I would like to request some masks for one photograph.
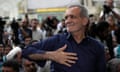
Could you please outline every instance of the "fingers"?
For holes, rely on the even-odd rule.
[[[66,62],[71,64],[75,64],[77,62],[72,60],[67,60]]]
[[[64,66],[65,65],[69,67],[71,67],[73,63],[74,64],[77,62],[72,60],[68,60],[64,62]]]
[[[63,53],[67,55],[66,56],[67,59],[78,60],[77,53],[65,52]]]
[[[73,66],[72,65],[66,62],[63,64],[69,67]]]
[[[67,58],[65,62],[65,65],[69,67],[73,66],[71,65],[74,64],[76,63],[76,60],[78,60],[78,57],[68,56],[67,57]]]
[[[68,52],[64,52],[67,54],[65,55],[72,56],[77,56],[77,53]]]
[[[55,57],[54,58],[53,60],[61,64],[63,64],[69,67],[73,66],[71,65],[74,64],[76,63],[76,60],[78,60],[77,53],[68,52],[64,52],[67,47],[67,44],[66,44],[54,52]]]
[[[67,59],[70,60],[78,60],[78,57],[68,56],[67,55]]]
[[[69,54],[69,56],[66,56],[65,60],[64,60],[63,64],[69,67],[70,67],[77,62],[75,61],[78,60],[78,56],[77,58],[76,54]],[[74,56],[73,57],[73,55],[74,55]]]
[[[67,47],[66,43],[64,46],[58,49],[58,51],[64,51]]]

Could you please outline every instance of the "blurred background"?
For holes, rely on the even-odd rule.
[[[108,69],[108,72],[115,72],[117,71],[111,71],[115,69],[114,67],[120,71],[120,0],[113,0],[112,5],[112,8],[106,4],[105,3],[105,0],[5,0],[0,0],[0,72],[1,72],[2,63],[8,60],[14,59],[15,60],[20,64],[21,72],[24,72],[26,70],[25,72],[30,72],[30,71],[35,72],[50,72],[50,61],[47,61],[44,67],[41,67],[37,66],[37,64],[31,61],[24,60],[21,55],[22,53],[21,51],[28,45],[48,38],[59,33],[63,33],[66,32],[65,21],[64,17],[64,13],[66,9],[66,7],[72,3],[78,3],[85,6],[88,10],[89,14],[89,22],[86,33],[90,36],[94,38],[103,43],[105,50],[106,61],[108,65],[107,65],[110,70],[110,71]],[[30,65],[30,63],[33,65],[36,71],[30,70],[32,69]],[[117,60],[113,58],[118,58]],[[106,0],[107,1],[109,1],[110,0]]]
[[[65,7],[71,3],[75,2],[78,3],[79,3],[86,6],[88,8],[89,12],[89,14],[94,14],[99,15],[101,8],[102,4],[103,6],[104,0],[0,0],[0,16],[11,19],[16,18],[16,19],[21,18],[23,17],[25,13],[28,13],[30,18],[37,18],[41,21],[43,19],[48,16],[55,16],[59,19],[61,19],[63,16],[63,14],[66,8]],[[115,6],[116,6],[120,8],[120,1],[118,0],[114,0],[115,2]]]

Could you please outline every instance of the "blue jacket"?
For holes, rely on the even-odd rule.
[[[23,57],[27,58],[29,59],[28,55],[38,53],[44,53],[46,51],[53,51],[58,49],[59,48],[60,48],[66,44],[67,44],[67,47],[65,51],[68,52],[72,52],[77,53],[78,57],[78,59],[75,64],[74,64],[70,67],[64,66],[66,65],[59,64],[53,61],[52,60],[51,67],[51,72],[105,72],[106,68],[105,57],[104,51],[104,47],[101,43],[94,39],[90,37],[87,37],[82,40],[79,44],[75,41],[70,33],[62,33],[64,34],[59,34],[42,41],[39,42],[33,45],[29,45],[27,48],[23,49]],[[36,61],[38,65],[43,66],[45,63],[45,61]]]

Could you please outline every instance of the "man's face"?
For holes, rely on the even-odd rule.
[[[91,24],[95,22],[95,17],[94,16],[89,18],[90,22],[90,24]]]
[[[2,67],[2,72],[17,72],[15,71],[10,67]]]
[[[80,9],[77,7],[71,7],[73,8],[68,8],[65,13],[65,25],[67,29],[68,32],[76,32],[80,31],[84,29],[85,24],[83,20],[84,19],[80,17]]]
[[[34,20],[31,22],[31,26],[34,27],[38,27],[36,26],[40,23],[38,21]]]
[[[25,72],[36,72],[37,68],[34,62],[33,62],[26,60],[25,60],[23,65],[24,65]]]
[[[25,27],[27,27],[28,26],[27,21],[26,19],[22,21],[20,25],[20,26]]]
[[[25,41],[25,45],[31,44],[30,43],[32,39],[29,37],[30,38],[26,38]]]
[[[112,16],[108,16],[110,17],[107,17],[107,21],[111,27],[112,26],[115,24],[114,18]]]

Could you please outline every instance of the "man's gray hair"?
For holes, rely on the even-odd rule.
[[[80,16],[83,17],[87,17],[88,19],[89,16],[88,11],[83,5],[77,4],[72,4],[66,7],[69,8],[76,7],[80,8]]]

